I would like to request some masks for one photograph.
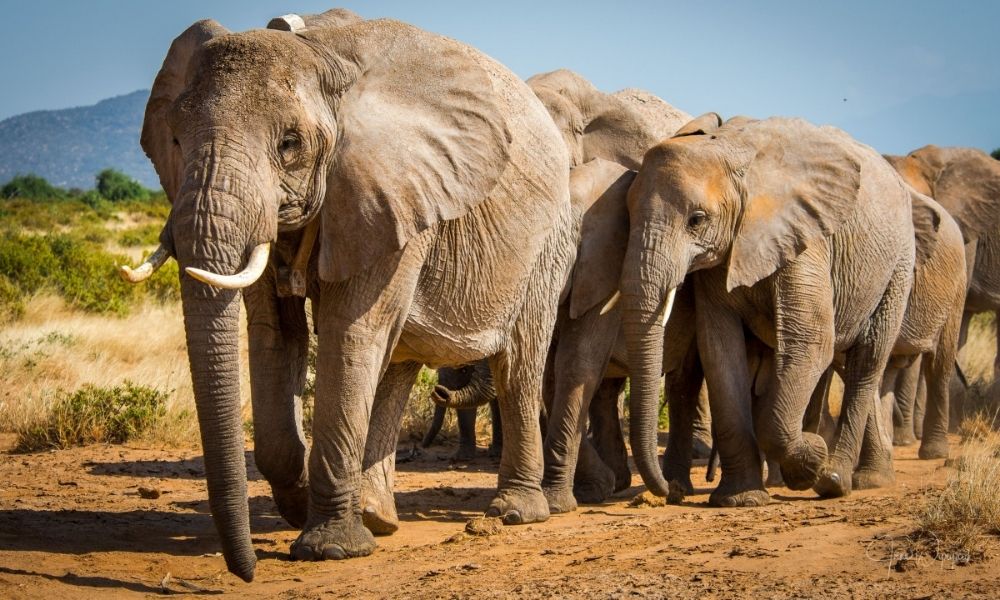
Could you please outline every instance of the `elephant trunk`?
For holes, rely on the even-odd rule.
[[[247,225],[241,201],[222,190],[213,189],[211,185],[197,185],[177,203],[171,220],[177,260],[181,268],[181,292],[190,368],[203,448],[210,507],[221,542],[228,569],[248,583],[253,579],[256,560],[250,535],[245,456],[241,407],[239,357],[239,322],[241,291],[234,289],[222,289],[202,283],[191,276],[189,268],[201,269],[215,273],[232,273],[240,270],[247,261],[251,248],[261,241]]]
[[[497,397],[490,368],[485,360],[477,362],[468,384],[457,390],[452,390],[442,385],[436,385],[431,395],[432,401],[439,406],[458,409],[471,409],[488,403]]]
[[[657,460],[658,422],[660,406],[660,381],[663,365],[664,324],[669,315],[677,285],[683,280],[683,272],[674,278],[656,234],[640,225],[630,235],[630,243],[622,278],[623,313],[622,320],[629,362],[630,382],[630,443],[637,468],[647,488],[657,496],[667,496],[669,488]]]
[[[422,447],[426,448],[431,446],[441,429],[446,415],[447,407],[440,405],[436,405],[435,408],[431,424],[422,441]]]

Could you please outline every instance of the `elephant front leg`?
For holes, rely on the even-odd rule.
[[[575,510],[578,501],[574,494],[574,483],[581,444],[586,452],[582,466],[588,471],[580,474],[586,478],[579,486],[589,502],[601,502],[614,491],[615,481],[614,473],[603,464],[592,447],[584,440],[590,403],[609,361],[618,326],[618,319],[611,315],[603,316],[595,309],[577,319],[560,318],[560,333],[552,366],[555,378],[552,407],[548,420],[544,446],[544,474],[542,485],[551,512],[560,513]]]
[[[631,487],[631,473],[628,463],[628,453],[623,436],[619,410],[619,400],[625,384],[625,378],[605,378],[598,388],[590,407],[591,435],[594,446],[601,461],[615,473],[614,493]]]
[[[453,458],[457,461],[472,461],[476,456],[477,449],[476,434],[476,424],[478,409],[474,408],[456,410],[456,417],[459,433],[459,446]]]
[[[490,400],[489,404],[491,420],[491,442],[488,449],[488,456],[492,458],[500,458],[502,451],[503,441],[502,425],[499,404],[495,398]]]
[[[694,493],[694,487],[690,476],[694,454],[695,433],[702,399],[708,402],[707,393],[704,397],[701,393],[704,376],[702,364],[699,358],[696,340],[693,335],[680,365],[669,365],[665,375],[665,387],[664,391],[667,404],[669,420],[669,434],[662,465],[663,475],[671,487],[667,502],[678,503],[686,496]],[[703,424],[711,424],[710,414],[704,414]],[[705,412],[709,412],[710,408],[706,405]],[[709,443],[711,443],[711,432],[709,432]]]
[[[393,495],[396,450],[404,410],[411,390],[421,367],[421,363],[406,362],[390,365],[378,384],[370,419],[364,455],[361,500],[363,523],[374,535],[390,535],[398,529],[399,523]]]
[[[302,394],[306,378],[309,333],[303,298],[280,298],[276,295],[272,272],[268,270],[256,283],[245,290],[244,299],[247,311],[251,392],[254,428],[254,459],[258,469],[271,486],[273,498],[282,517],[295,528],[301,528],[305,523],[308,503],[307,448],[302,423]]]
[[[750,377],[745,352],[732,349],[744,349],[746,344],[741,319],[731,311],[717,306],[699,294],[696,319],[698,351],[702,362],[708,387],[711,415],[722,467],[721,481],[710,497],[709,503],[714,506],[759,506],[769,503],[769,496],[763,484],[759,450],[754,436],[751,412]]]

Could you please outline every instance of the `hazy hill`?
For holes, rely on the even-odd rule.
[[[149,90],[141,90],[129,94],[103,100],[94,105],[60,110],[38,111],[22,114],[0,121],[0,185],[17,174],[34,173],[61,187],[93,188],[95,174],[104,168],[113,167],[135,178],[148,187],[158,189],[160,184],[151,164],[139,146],[139,135]]]

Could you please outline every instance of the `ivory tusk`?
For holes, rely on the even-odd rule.
[[[239,273],[232,275],[220,275],[192,267],[188,267],[184,270],[192,277],[202,282],[215,287],[227,289],[242,289],[254,283],[262,274],[268,262],[270,243],[266,242],[257,246],[253,250],[245,268]]]
[[[146,258],[140,266],[134,269],[126,265],[119,266],[119,274],[123,280],[132,283],[138,283],[147,279],[158,269],[163,265],[170,256],[168,251],[161,243],[153,253]]]
[[[600,315],[604,315],[612,310],[616,306],[619,301],[621,297],[621,291],[617,289],[612,296],[603,307],[600,311]]]
[[[305,29],[306,25],[302,17],[296,14],[286,14],[272,19],[267,25],[267,29],[296,32]]]
[[[661,327],[665,327],[670,315],[675,298],[676,288],[673,288],[668,294],[664,302],[662,312],[659,321]]]

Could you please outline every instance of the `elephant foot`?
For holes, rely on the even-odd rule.
[[[573,494],[579,502],[586,504],[595,504],[603,502],[615,491],[616,483],[616,475],[613,470],[606,465],[599,458],[584,464],[578,464],[573,483]]]
[[[894,427],[893,438],[893,446],[908,446],[913,444],[918,440],[914,434],[912,425],[908,426]]]
[[[502,453],[502,444],[491,443],[488,449],[488,453],[487,453],[490,458],[500,458]]]
[[[803,432],[801,442],[790,449],[780,461],[780,474],[786,486],[793,490],[805,490],[814,486],[819,478],[827,459],[827,445],[821,436],[807,432]]]
[[[668,480],[668,494],[666,498],[666,503],[673,505],[681,505],[686,496],[695,493],[689,479],[685,485],[685,483],[672,480]]]
[[[476,459],[477,447],[475,446],[460,445],[453,456],[451,460],[457,462],[467,462]]]
[[[848,496],[851,492],[852,488],[853,470],[850,463],[839,464],[833,463],[827,467],[823,473],[812,487],[815,492],[821,497],[826,498],[831,498]]]
[[[891,464],[887,468],[877,469],[860,469],[854,472],[852,484],[852,488],[860,490],[881,488],[891,486],[895,484],[895,474]]]
[[[947,439],[943,438],[937,438],[925,437],[922,442],[918,452],[919,458],[924,460],[948,458],[949,454],[949,447]]]
[[[365,527],[375,535],[383,536],[395,533],[399,527],[399,521],[395,506],[393,501],[386,506],[374,503],[367,503],[363,505],[362,517],[362,521]]]
[[[548,504],[549,514],[560,514],[575,511],[578,507],[574,491],[565,487],[543,487],[543,492]]]
[[[487,517],[499,517],[505,525],[515,525],[547,521],[550,515],[548,502],[545,496],[540,490],[506,489],[501,489],[488,508],[485,513]]]
[[[737,481],[723,474],[722,480],[717,488],[710,494],[709,505],[716,507],[754,507],[767,505],[771,499],[758,477],[756,483]]]
[[[615,483],[613,493],[619,492],[629,488],[632,484],[632,474],[626,462],[624,464],[614,465],[612,469],[615,475]]]
[[[306,528],[292,544],[290,552],[293,559],[306,561],[337,560],[370,555],[376,547],[374,537],[357,516],[352,515],[346,519],[332,519]]]
[[[685,495],[693,495],[695,491],[690,475],[690,467],[685,463],[676,464],[670,461],[665,460],[663,471],[664,479],[668,482],[671,492],[676,488],[680,495],[680,499],[677,503],[681,501]]]
[[[272,496],[280,514],[293,528],[300,529],[305,525],[307,518],[308,499],[309,489],[308,482],[303,484],[286,487],[278,487],[272,486]]]

